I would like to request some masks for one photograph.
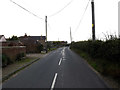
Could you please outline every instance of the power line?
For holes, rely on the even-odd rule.
[[[79,22],[79,23],[76,28],[74,32],[74,35],[75,33],[78,29],[83,19],[88,7],[90,0],[89,0],[87,4],[83,14]]]
[[[11,0],[10,1],[18,6],[29,13],[40,19],[44,19],[42,18],[28,10],[15,2]]]
[[[58,11],[54,13],[49,16],[50,17],[54,16],[61,12],[74,1],[72,0],[67,4],[63,7],[63,8]]]

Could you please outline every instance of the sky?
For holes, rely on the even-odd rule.
[[[1,35],[5,35],[6,38],[10,37],[13,35],[19,36],[23,36],[26,33],[31,36],[45,36],[45,16],[49,17],[48,18],[48,25],[47,23],[48,29],[48,41],[58,41],[56,40],[62,41],[66,41],[70,42],[70,26],[71,28],[72,36],[72,40],[74,41],[78,41],[91,39],[92,35],[92,22],[91,5],[91,1],[87,0],[12,0],[26,9],[30,11],[31,12],[28,12],[18,6],[10,1],[11,0],[0,0],[0,33]],[[96,34],[96,38],[98,39],[102,39],[106,38],[104,34],[109,34],[118,35],[118,3],[120,0],[94,0],[95,6],[95,16]],[[86,10],[87,3],[88,5],[87,9]],[[38,16],[36,16],[32,15],[34,14]],[[32,12],[33,14],[29,13]]]

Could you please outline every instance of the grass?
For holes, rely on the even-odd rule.
[[[17,64],[23,64],[28,63],[38,58],[27,58],[29,57],[26,58],[19,61],[14,62]]]
[[[50,48],[49,52],[57,49],[58,48]]]
[[[77,53],[83,58],[86,60],[87,60],[87,61],[95,70],[99,71],[100,69],[96,62],[95,61],[95,60],[90,57],[87,53],[74,49],[71,50],[73,50]]]

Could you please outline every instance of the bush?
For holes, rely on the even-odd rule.
[[[40,52],[43,50],[43,45],[41,44],[40,43],[37,47],[37,51]]]
[[[8,57],[7,55],[3,54],[2,55],[2,67],[4,67],[11,63],[12,63]]]
[[[16,61],[20,61],[25,55],[24,53],[19,53],[21,54],[17,54]]]

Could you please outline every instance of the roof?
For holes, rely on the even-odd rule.
[[[29,37],[35,40],[42,40],[40,39],[44,40],[47,38],[44,36],[31,36]]]
[[[0,35],[0,40],[3,36],[5,35]]]
[[[45,40],[46,38],[46,36],[22,36],[18,38],[23,39],[31,39],[35,41],[40,40]]]

